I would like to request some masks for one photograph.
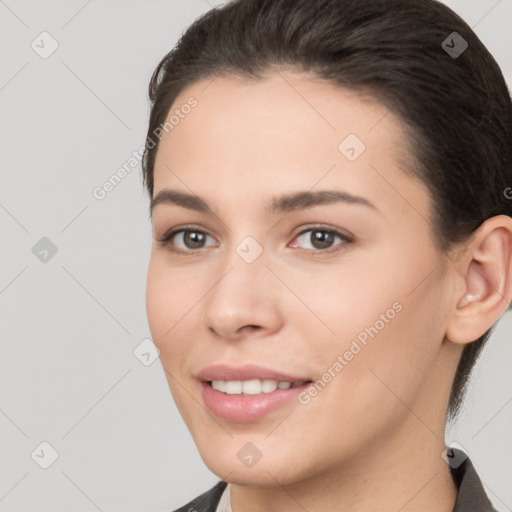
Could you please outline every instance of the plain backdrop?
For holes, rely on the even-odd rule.
[[[1,0],[0,5],[0,91],[1,113],[0,194],[1,250],[0,300],[1,304],[0,511],[171,511],[212,486],[219,479],[205,467],[174,405],[159,360],[146,367],[136,355],[139,345],[150,336],[145,309],[145,281],[151,243],[147,196],[143,189],[139,164],[101,201],[92,194],[144,144],[149,112],[147,86],[154,67],[196,17],[216,5],[212,0],[95,0],[41,1]],[[512,374],[511,313],[504,315],[475,370],[467,402],[458,422],[447,431],[447,442],[457,441],[470,455],[496,508],[502,512],[512,510]],[[512,81],[512,0],[455,0],[446,2],[470,24],[500,64],[510,85]]]

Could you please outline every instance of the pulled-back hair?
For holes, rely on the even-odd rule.
[[[431,225],[436,246],[446,253],[465,240],[488,218],[502,214],[512,216],[512,104],[510,94],[498,64],[470,27],[448,7],[434,0],[233,0],[200,16],[183,34],[174,48],[161,60],[153,74],[149,88],[151,110],[146,147],[142,162],[144,183],[152,198],[154,166],[158,146],[153,134],[162,126],[178,94],[195,82],[220,75],[237,75],[251,79],[259,79],[274,68],[286,67],[310,73],[338,86],[373,96],[405,123],[409,145],[416,163],[409,171],[426,184],[433,202]],[[448,413],[454,419],[461,407],[471,371],[494,326],[484,335],[464,347],[451,390]]]

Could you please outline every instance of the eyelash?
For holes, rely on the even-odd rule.
[[[200,253],[203,248],[185,250],[174,247],[170,243],[174,237],[176,235],[180,233],[189,233],[191,232],[198,233],[209,236],[207,232],[197,228],[191,227],[181,227],[179,228],[173,229],[163,235],[162,238],[156,240],[161,247],[166,247],[171,251],[175,253],[190,256]],[[294,240],[298,238],[305,233],[312,231],[317,231],[330,234],[340,238],[343,242],[334,246],[335,247],[323,250],[321,249],[302,249],[307,251],[311,251],[315,254],[330,254],[342,250],[345,245],[350,244],[354,242],[354,239],[331,228],[326,228],[322,226],[314,226],[303,230],[294,237]]]

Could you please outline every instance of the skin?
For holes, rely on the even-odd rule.
[[[177,108],[194,95],[199,105],[161,139],[154,171],[154,197],[165,187],[197,195],[209,204],[210,213],[200,213],[173,204],[158,204],[152,213],[154,240],[147,278],[147,309],[149,325],[174,399],[209,470],[231,483],[232,511],[332,511],[341,509],[353,512],[383,510],[452,512],[457,490],[441,454],[445,448],[444,431],[449,392],[463,345],[481,336],[504,311],[511,294],[511,218],[497,216],[483,224],[455,259],[437,252],[429,223],[432,201],[425,185],[405,172],[413,163],[401,121],[379,103],[292,70],[272,71],[260,82],[225,76],[194,83],[181,93],[172,107]],[[397,302],[403,307],[353,359],[305,406],[295,401],[250,424],[223,421],[206,410],[196,375],[203,367],[220,362],[234,366],[251,363],[298,375],[307,375],[316,382],[349,347],[352,341]],[[268,214],[262,206],[273,197],[294,191],[342,190],[369,200],[376,209],[359,204],[326,204],[282,214]],[[189,253],[174,253],[172,241],[165,246],[157,242],[170,228],[191,225],[209,233],[203,248],[187,248],[180,233],[174,239],[174,246]],[[320,225],[354,237],[350,243],[336,237],[329,249],[314,248],[308,230]],[[235,250],[248,235],[256,239],[264,251],[253,263],[246,263]],[[350,162],[337,147],[352,132],[367,146],[357,159]],[[236,454],[249,441],[263,454],[258,463],[248,469]]]

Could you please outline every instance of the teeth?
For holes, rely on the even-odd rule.
[[[265,379],[261,380],[257,379],[245,381],[229,381],[215,380],[211,381],[211,385],[214,389],[231,395],[236,394],[254,395],[262,393],[269,393],[279,389],[288,389],[293,387],[297,387],[303,384],[305,382],[297,382],[293,383],[284,381],[278,381],[270,379]]]
[[[260,380],[250,380],[248,381],[243,381],[241,384],[241,389],[243,394],[247,394],[252,395],[258,394],[262,392],[262,384]]]
[[[241,394],[242,390],[242,382],[240,381],[227,381],[226,384],[226,391],[224,391],[228,394]]]
[[[261,389],[263,393],[265,393],[272,392],[276,390],[278,386],[278,382],[274,380],[266,379],[261,381],[262,383]]]
[[[215,380],[211,382],[213,388],[217,390],[222,392],[226,392],[226,383],[225,381]]]

